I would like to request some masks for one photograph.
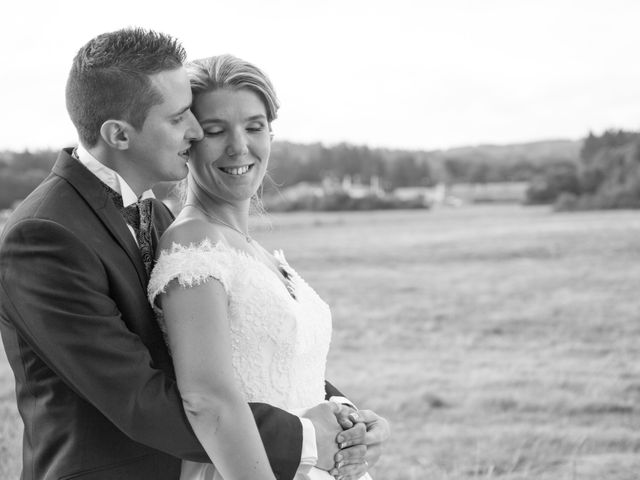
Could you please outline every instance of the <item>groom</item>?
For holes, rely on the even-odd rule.
[[[18,408],[24,423],[22,479],[179,479],[180,460],[209,461],[184,415],[170,357],[146,297],[149,263],[155,242],[173,219],[162,203],[152,198],[138,202],[139,197],[153,197],[148,191],[157,182],[184,178],[190,144],[202,138],[202,131],[190,111],[191,94],[183,63],[186,54],[177,41],[163,34],[136,29],[127,29],[97,36],[78,51],[68,79],[66,95],[68,111],[80,137],[80,148],[62,150],[50,175],[12,214],[0,238],[0,331],[15,378]],[[250,404],[276,478],[291,480],[296,473],[314,465],[330,470],[335,458],[345,464],[339,472],[354,476],[379,457],[379,446],[389,436],[385,421],[371,412],[362,413],[365,422],[343,432],[335,418],[344,420],[345,408],[331,402],[312,410],[304,420],[266,404]],[[327,382],[327,397],[341,394]],[[348,447],[338,451],[336,435]],[[366,456],[361,444],[369,446]]]

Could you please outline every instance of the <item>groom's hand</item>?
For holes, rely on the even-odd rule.
[[[339,407],[335,402],[326,402],[318,405],[308,410],[302,417],[309,419],[313,424],[316,436],[316,442],[318,457],[316,467],[328,471],[334,467],[335,463],[334,458],[338,452],[337,435],[342,432],[342,428],[338,422],[336,417]]]

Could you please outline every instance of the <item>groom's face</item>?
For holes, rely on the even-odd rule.
[[[184,67],[151,75],[151,82],[162,98],[162,102],[151,107],[141,128],[133,133],[129,145],[136,171],[150,182],[150,186],[158,182],[180,180],[186,176],[189,151],[192,142],[202,139],[202,129],[190,110],[192,97],[188,78]]]

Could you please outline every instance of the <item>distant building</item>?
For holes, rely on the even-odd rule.
[[[471,183],[465,184],[461,183],[451,185],[448,189],[447,195],[457,198],[467,203],[500,202],[507,203],[521,203],[525,201],[526,197],[526,192],[529,184],[526,182],[493,182],[491,183]]]
[[[369,184],[362,183],[358,177],[354,180],[351,176],[347,175],[342,179],[341,186],[342,190],[348,194],[352,198],[364,198],[370,196],[377,196],[379,197],[384,196],[385,192],[380,187],[379,177],[375,176],[371,177]]]
[[[419,199],[427,206],[440,205],[445,203],[447,193],[447,189],[445,185],[441,183],[433,187],[400,187],[393,190],[392,195],[401,200],[408,201]]]
[[[304,182],[300,182],[296,184],[281,191],[282,196],[289,199],[294,200],[304,197],[309,197],[309,196],[318,198],[324,196],[325,192],[324,185],[314,183]]]

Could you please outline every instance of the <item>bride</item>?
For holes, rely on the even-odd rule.
[[[325,400],[325,366],[331,335],[331,316],[329,308],[307,283],[289,266],[282,252],[268,253],[248,232],[249,205],[265,177],[271,144],[271,123],[276,117],[278,103],[270,81],[258,68],[235,57],[225,55],[192,62],[188,67],[194,96],[192,109],[204,131],[204,139],[192,147],[189,165],[187,200],[176,220],[161,239],[158,259],[149,284],[149,299],[158,309],[160,322],[172,353],[178,384],[187,416],[197,436],[215,466],[183,461],[181,480],[238,479],[275,479],[247,401],[266,403],[300,415]],[[331,479],[333,475],[349,478],[368,478],[366,462],[362,453],[359,458],[322,469],[320,464],[299,470],[296,478]],[[356,415],[351,421],[362,423]]]

